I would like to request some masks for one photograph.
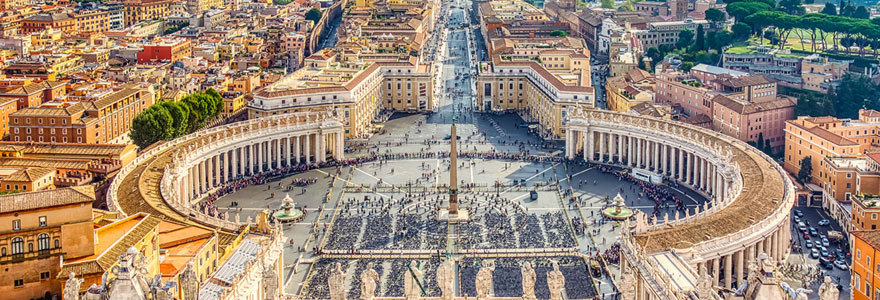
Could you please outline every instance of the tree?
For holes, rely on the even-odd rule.
[[[805,10],[801,5],[801,0],[780,0],[779,4],[779,8],[783,11],[789,14],[796,15],[800,15],[804,14]]]
[[[568,33],[562,30],[554,30],[550,32],[551,37],[552,36],[559,37],[565,37],[569,35]]]
[[[620,11],[630,12],[635,10],[632,2],[630,1],[624,1],[618,9]]]
[[[685,72],[689,72],[694,66],[694,63],[690,61],[686,61],[681,64],[680,69]]]
[[[752,30],[750,26],[744,23],[740,22],[736,23],[732,26],[733,35],[736,37],[737,40],[744,40],[748,38],[751,34]]]
[[[679,33],[679,39],[676,43],[676,48],[683,49],[687,48],[693,41],[694,36],[694,32],[689,29],[682,29]]]
[[[637,67],[640,69],[647,71],[649,71],[645,63],[644,59],[639,59],[638,62]]]
[[[132,125],[129,133],[130,137],[135,144],[142,149],[147,147],[160,140],[166,140],[173,137],[173,121],[171,116],[163,106],[157,105],[149,108],[138,114],[132,121]]]
[[[848,17],[852,17],[855,12],[856,8],[852,4],[846,3],[840,8],[839,15],[842,16]]]
[[[187,134],[188,126],[189,111],[187,106],[175,101],[166,101],[158,104],[164,108],[168,112],[172,119],[172,126],[173,130],[171,138],[175,138]]]
[[[715,8],[710,8],[705,11],[705,19],[710,22],[711,25],[712,23],[712,28],[717,28],[717,23],[720,23],[726,21],[727,17],[727,15],[723,12],[722,11]]]
[[[722,30],[714,34],[714,38],[709,39],[711,48],[717,50],[720,54],[722,49],[726,46],[730,45],[734,41],[733,35],[734,34],[727,30]]]
[[[870,18],[870,14],[866,7],[864,6],[858,6],[852,16],[852,17],[860,19],[868,19]]]
[[[878,91],[878,87],[874,85],[868,77],[859,74],[851,73],[847,73],[840,81],[833,91],[829,91],[831,102],[837,112],[837,117],[842,118],[849,118],[856,119],[858,116],[858,110],[864,108],[875,108],[880,107],[880,91]]]
[[[610,9],[615,9],[614,2],[614,0],[601,0],[601,8]]]
[[[837,10],[834,4],[832,3],[826,3],[824,8],[821,11],[822,14],[831,15],[837,15]]]
[[[801,182],[805,183],[809,183],[812,175],[812,165],[810,156],[805,156],[800,162],[800,169],[798,172],[797,177]]]
[[[733,16],[738,23],[744,21],[747,16],[763,11],[767,11],[771,10],[771,6],[761,2],[737,2],[728,5],[726,9],[729,14]]]
[[[764,142],[763,133],[759,131],[759,135],[756,141],[755,140],[756,146],[754,146],[758,149],[763,151],[764,147],[765,147]]]
[[[322,12],[317,8],[312,8],[306,12],[305,17],[306,20],[310,20],[316,23],[320,20],[322,16]]]
[[[697,26],[696,39],[696,49],[699,50],[704,50],[706,49],[705,40],[705,34],[704,29],[702,24],[701,24]]]

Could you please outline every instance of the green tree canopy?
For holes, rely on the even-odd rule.
[[[739,40],[744,40],[748,38],[751,34],[752,30],[750,26],[744,23],[740,22],[736,23],[732,26],[733,35]]]
[[[174,133],[172,116],[160,105],[154,105],[138,114],[132,121],[132,126],[129,134],[133,142],[142,149],[147,147],[160,140],[166,140],[172,138]]]
[[[763,11],[768,11],[772,9],[771,6],[761,2],[737,2],[728,5],[726,9],[729,14],[733,16],[739,22],[744,21],[747,16]]]
[[[805,10],[802,4],[801,0],[780,0],[779,4],[779,8],[783,11],[789,14],[796,15],[801,15],[805,13]]]
[[[320,20],[322,16],[322,11],[321,13],[320,9],[314,7],[312,8],[306,12],[305,17],[306,20],[310,20],[316,23]]]
[[[635,10],[632,2],[630,1],[624,1],[618,9],[620,11],[630,12]]]
[[[710,22],[713,26],[713,28],[717,26],[717,22],[718,23],[724,22],[727,18],[727,15],[722,11],[715,8],[710,8],[705,11],[705,19]]]
[[[702,24],[701,24],[697,26],[695,46],[697,50],[705,50],[706,45],[705,40],[705,34],[704,29]]]
[[[601,0],[601,8],[610,9],[615,9],[614,2],[613,0]]]
[[[822,14],[833,15],[837,15],[837,11],[836,6],[832,3],[825,3],[825,5],[823,9],[821,11]]]
[[[682,29],[679,33],[679,38],[677,42],[676,43],[676,47],[680,49],[684,49],[688,47],[693,41],[694,36],[694,32],[689,29]]]
[[[552,36],[561,37],[565,37],[569,35],[568,33],[562,30],[554,30],[550,32],[551,37]]]
[[[831,93],[831,100],[833,105],[837,111],[837,117],[857,119],[858,115],[858,110],[864,108],[876,108],[880,107],[880,91],[878,91],[878,87],[874,85],[868,77],[859,74],[851,73],[847,73],[841,80],[839,85]]]
[[[801,182],[806,183],[810,182],[812,174],[812,165],[810,156],[805,156],[800,162],[800,169],[798,172],[797,177]]]
[[[870,14],[868,10],[865,6],[858,6],[852,16],[852,17],[860,19],[868,19],[870,18]]]
[[[175,101],[166,101],[158,104],[160,106],[168,112],[172,119],[172,126],[173,130],[171,138],[175,138],[184,135],[188,133],[188,128],[189,108]]]

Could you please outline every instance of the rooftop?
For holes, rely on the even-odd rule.
[[[43,208],[82,203],[88,203],[89,206],[95,199],[95,193],[93,187],[88,185],[52,190],[47,190],[13,194],[0,196],[0,213],[8,213]]]

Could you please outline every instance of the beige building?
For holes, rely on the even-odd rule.
[[[654,94],[656,83],[652,74],[640,69],[634,69],[622,75],[608,78],[605,87],[607,108],[614,111],[628,113],[635,106],[642,103],[653,104],[655,95]]]
[[[305,59],[303,68],[269,85],[254,92],[253,99],[247,106],[249,119],[284,113],[329,110],[339,111],[344,117],[345,137],[360,137],[372,131],[371,121],[383,109],[399,111],[421,112],[434,110],[430,65],[417,63],[417,57],[411,57],[403,61],[392,60],[386,56],[339,53],[329,49],[325,49]]]
[[[827,92],[831,82],[839,80],[845,75],[849,67],[850,61],[838,61],[830,60],[826,57],[815,54],[805,57],[801,62],[802,88],[824,93]]]
[[[481,111],[514,111],[523,113],[526,120],[535,123],[540,134],[548,138],[561,138],[565,132],[564,127],[567,114],[571,109],[593,107],[595,94],[590,82],[589,51],[585,48],[576,50],[558,48],[532,52],[507,54],[501,53],[493,55],[491,64],[481,64],[477,81],[477,102]]]
[[[60,282],[53,280],[60,272],[59,256],[70,257],[94,255],[92,228],[92,203],[95,199],[95,193],[91,186],[78,187],[0,196],[0,229],[3,233],[0,237],[0,261],[6,269],[15,271],[0,272],[0,291],[5,299],[25,299],[40,298],[46,295],[60,295],[62,288]]]

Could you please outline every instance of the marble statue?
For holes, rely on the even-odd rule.
[[[278,277],[276,273],[276,269],[274,264],[269,265],[264,265],[262,276],[262,285],[264,297],[265,300],[275,300],[278,293]]]
[[[535,300],[536,298],[535,293],[536,273],[529,262],[526,262],[523,266],[521,270],[522,276],[522,286],[523,294],[522,298],[525,300]]]
[[[418,269],[416,261],[412,261],[404,281],[404,294],[407,299],[418,299],[421,293],[421,289],[420,285],[422,281],[423,275],[422,271]]]
[[[436,281],[441,291],[441,300],[450,300],[454,299],[454,287],[455,267],[453,259],[448,259],[439,265],[436,271]]]
[[[477,293],[477,299],[480,300],[488,299],[489,293],[492,287],[493,283],[492,273],[495,268],[494,263],[484,260],[482,263],[481,267],[476,276],[476,280],[475,284]]]
[[[698,296],[702,299],[711,299],[713,294],[715,293],[713,285],[713,276],[709,275],[706,263],[700,264],[699,272],[697,280],[697,292]]]
[[[819,291],[819,296],[820,300],[839,300],[839,290],[836,284],[832,282],[832,278],[829,276],[825,276],[824,281],[820,287],[818,293]]]
[[[64,299],[79,300],[80,295],[79,294],[80,287],[84,280],[79,278],[76,278],[76,274],[71,271],[69,277],[65,284],[63,292]]]
[[[800,288],[796,290],[796,296],[795,300],[808,300],[808,295],[813,293],[813,290],[809,289],[806,289]]]
[[[564,276],[560,270],[557,261],[552,262],[553,267],[552,271],[547,273],[547,278],[548,286],[550,293],[550,300],[562,300],[562,294],[565,284],[565,280]]]
[[[345,300],[345,286],[344,282],[346,278],[346,274],[342,269],[341,263],[336,263],[334,270],[331,273],[327,281],[329,289],[330,295],[331,300]]]
[[[361,293],[360,300],[371,300],[374,296],[377,286],[379,278],[379,274],[375,271],[373,262],[369,262],[367,266],[365,271],[360,275],[361,287]]]
[[[184,299],[196,299],[198,292],[198,276],[194,270],[194,266],[192,261],[190,261],[185,268],[180,276],[181,291]]]
[[[752,282],[757,278],[758,272],[758,266],[755,260],[751,259],[749,261],[747,266],[748,270],[747,280],[748,282]]]

